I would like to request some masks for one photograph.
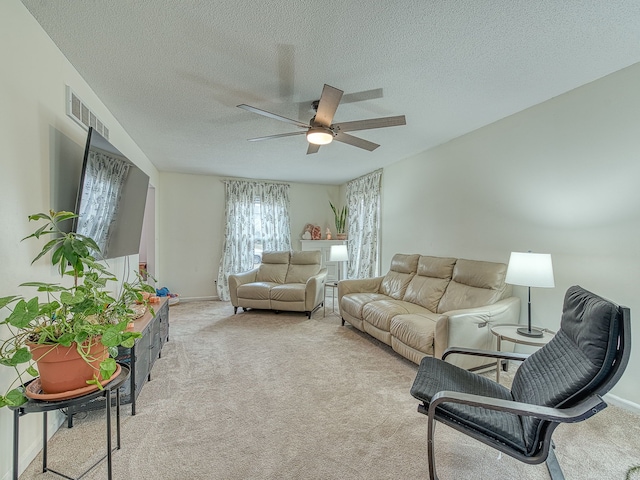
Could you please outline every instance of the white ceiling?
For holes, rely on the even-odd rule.
[[[636,0],[267,0],[152,0],[66,1],[22,0],[26,7],[158,169],[165,171],[316,183],[339,184],[435,146],[640,61],[640,2]],[[339,105],[334,122],[404,114],[408,125],[352,133],[382,145],[372,153],[334,141],[314,155],[307,155],[304,135],[250,143],[247,138],[297,131],[296,127],[235,108],[240,102],[306,122],[314,115],[309,103],[319,98],[324,83],[352,93],[382,88],[383,98]]]

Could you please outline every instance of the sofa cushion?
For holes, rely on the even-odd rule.
[[[305,285],[300,283],[286,283],[288,284],[277,285],[273,286],[270,293],[270,297],[272,301],[289,302],[305,302]]]
[[[417,267],[416,275],[412,278],[407,288],[403,300],[420,305],[424,307],[432,312],[436,312],[439,303],[452,276],[453,269],[457,259],[453,258],[436,257],[428,256],[420,256]]]
[[[385,299],[390,299],[386,295],[370,292],[366,292],[362,293],[351,293],[342,297],[340,305],[340,311],[345,312],[358,319],[362,319],[363,315],[363,307],[367,304],[373,301]]]
[[[321,251],[294,251],[292,253],[286,276],[285,283],[306,283],[311,276],[318,274],[321,268]]]
[[[379,292],[395,299],[400,300],[404,297],[407,286],[413,277],[416,271],[418,262],[420,255],[416,255],[395,254],[392,260],[390,270],[383,278]]]
[[[424,308],[418,305],[400,300],[389,299],[379,300],[368,303],[363,307],[363,320],[368,323],[386,332],[390,331],[391,320],[397,315],[412,313],[430,313]]]
[[[456,262],[453,272],[452,278],[438,306],[437,312],[442,313],[454,310],[470,308],[493,304],[503,298],[508,291],[508,287],[504,281],[507,268],[507,264],[460,259]]]
[[[322,252],[318,250],[319,251],[292,251],[290,261],[289,263],[295,265],[320,265]]]
[[[428,314],[422,313],[415,314],[397,315],[392,319],[390,330],[392,336],[402,343],[425,354],[434,356],[434,340],[437,321],[445,317],[442,315],[430,313]]]
[[[239,286],[237,290],[237,297],[241,299],[270,300],[270,290],[278,284],[271,282],[253,282],[245,284]]]
[[[256,281],[263,282],[284,283],[285,281],[288,269],[290,257],[290,251],[284,251],[282,252],[263,252],[262,257],[262,262],[256,275]]]

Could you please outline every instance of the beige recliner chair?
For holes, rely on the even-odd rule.
[[[326,280],[327,270],[321,266],[321,251],[280,251],[278,252],[263,252],[261,265],[257,268],[250,271],[229,276],[229,289],[235,314],[239,306],[245,310],[250,308],[263,309],[271,309],[277,311],[296,311],[305,312],[309,318],[313,312],[323,304],[324,298],[324,285]]]

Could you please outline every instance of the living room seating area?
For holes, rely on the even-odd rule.
[[[347,321],[356,328],[391,346],[399,354],[417,364],[426,356],[440,358],[449,346],[483,349],[495,349],[496,338],[491,332],[491,327],[499,324],[518,323],[520,312],[520,298],[511,295],[511,286],[505,283],[507,264],[435,256],[396,254],[392,260],[390,269],[386,275],[377,278],[342,280],[338,286],[338,296],[343,325]],[[451,359],[453,364],[469,369],[483,366],[487,360],[458,356]]]
[[[303,312],[310,318],[312,313],[324,302],[324,287],[327,271],[321,264],[321,251],[303,251],[280,251],[278,252],[263,252],[262,257],[262,262],[260,266],[247,272],[229,275],[229,290],[235,314],[239,306],[245,310],[251,308],[281,311],[298,311]]]

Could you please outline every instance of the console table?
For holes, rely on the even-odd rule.
[[[160,303],[151,304],[154,314],[148,310],[141,318],[135,320],[133,331],[139,332],[143,335],[138,338],[132,348],[119,347],[118,362],[129,365],[131,372],[129,380],[122,388],[122,404],[132,403],[131,414],[136,415],[136,400],[145,382],[151,380],[151,370],[156,360],[161,357],[161,351],[164,344],[169,338],[169,308],[168,297],[160,297]],[[79,412],[99,408],[99,405],[78,403],[67,410],[67,422],[70,429],[73,425],[73,415]]]
[[[116,449],[120,449],[121,445],[120,436],[120,388],[129,377],[130,370],[127,365],[120,364],[121,370],[118,376],[107,383],[102,390],[98,390],[75,398],[55,401],[45,401],[32,399],[18,407],[10,407],[14,412],[13,437],[13,480],[18,480],[19,446],[19,421],[22,416],[31,413],[43,413],[43,446],[42,450],[43,466],[43,473],[48,471],[62,477],[73,480],[69,476],[47,467],[47,412],[65,408],[73,408],[79,405],[95,403],[103,404],[98,400],[103,397],[106,407],[106,421],[107,453],[77,478],[81,478],[107,457],[108,480],[112,480],[112,455],[111,424],[111,412],[112,390],[116,392]]]

